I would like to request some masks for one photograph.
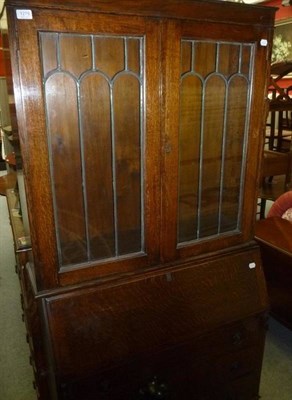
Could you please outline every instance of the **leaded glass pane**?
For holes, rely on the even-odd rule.
[[[230,232],[239,231],[241,226],[241,213],[244,179],[244,161],[248,130],[248,119],[250,104],[250,96],[252,73],[252,63],[253,45],[227,42],[203,41],[183,39],[181,43],[180,123],[179,142],[179,200],[178,244],[182,244],[187,242],[214,237]]]
[[[44,89],[48,131],[48,140],[57,243],[58,243],[60,266],[64,266],[96,260],[113,259],[128,255],[144,252],[143,179],[143,143],[143,103],[144,83],[143,76],[144,66],[143,53],[144,41],[143,37],[69,34],[46,32],[40,32],[40,39]]]

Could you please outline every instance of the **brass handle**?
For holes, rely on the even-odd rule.
[[[167,399],[168,393],[168,389],[166,384],[158,380],[158,379],[155,375],[152,380],[143,388],[139,390],[139,399],[151,400],[160,399]]]
[[[242,333],[240,332],[236,332],[232,337],[232,341],[233,345],[241,345],[243,341]]]

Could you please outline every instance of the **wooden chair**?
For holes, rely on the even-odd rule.
[[[291,86],[287,87],[280,87],[279,82],[283,77],[292,72],[292,62],[280,62],[271,65],[271,77],[269,91],[269,115],[266,126],[267,126],[266,137],[269,150],[284,151],[289,151],[291,144],[292,129],[291,120],[292,107]]]
[[[0,195],[5,196],[8,189],[14,189],[16,186],[17,181],[17,177],[16,172],[12,172],[8,173],[4,174],[6,175],[0,176]]]
[[[265,150],[263,158],[262,165],[260,185],[258,196],[260,199],[260,219],[265,218],[265,214],[266,202],[268,200],[274,201],[282,194],[289,190],[291,183],[292,155],[292,151],[285,153],[268,150]]]

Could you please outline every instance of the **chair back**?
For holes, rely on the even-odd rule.
[[[264,152],[262,164],[262,174],[261,174],[263,181],[267,178],[279,176],[284,176],[283,182],[285,191],[287,190],[286,186],[291,182],[292,158],[292,152],[290,151],[286,153],[278,152],[269,150],[265,150]]]
[[[271,65],[271,77],[269,91],[269,114],[266,125],[267,126],[266,133],[266,143],[270,150],[283,151],[287,151],[291,147],[292,139],[292,107],[291,86],[287,87],[282,87],[277,83],[285,76],[286,76],[292,72],[292,62],[279,62]]]
[[[260,200],[260,219],[264,218],[265,214],[266,201],[269,200],[274,201],[291,187],[292,161],[292,151],[285,153],[268,150],[265,149],[262,162],[261,173],[260,187],[259,188],[258,197]]]

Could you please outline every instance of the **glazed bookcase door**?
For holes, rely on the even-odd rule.
[[[83,280],[90,276],[116,273],[143,265],[154,263],[158,256],[159,240],[157,222],[159,218],[159,161],[158,81],[157,75],[158,65],[157,24],[142,18],[124,18],[82,14],[42,11],[41,17],[37,11],[33,11],[33,21],[18,21],[20,34],[19,48],[22,59],[20,90],[25,91],[29,87],[34,87],[34,96],[24,100],[24,108],[34,107],[34,114],[26,112],[27,119],[22,136],[24,151],[31,153],[26,159],[26,169],[29,179],[34,215],[31,221],[35,235],[32,239],[37,242],[35,260],[49,270],[56,269],[62,282],[73,282],[79,270]],[[34,64],[32,70],[25,70],[25,57],[30,58],[28,65]],[[28,135],[34,139],[29,142],[25,139]],[[149,214],[149,208],[157,210]],[[151,112],[151,120],[146,116]],[[46,260],[40,260],[46,254]]]
[[[60,265],[64,267],[93,260],[103,260],[116,258],[133,253],[144,253],[143,226],[144,222],[143,178],[144,163],[143,100],[143,37],[136,37],[117,35],[103,35],[40,32],[39,36],[43,68],[44,96],[47,121],[47,130],[56,232]]]
[[[258,82],[258,63],[264,62],[267,47],[261,48],[257,42],[258,32],[245,33],[239,29],[213,27],[207,38],[202,36],[203,27],[199,23],[186,29],[168,24],[168,37],[172,37],[172,42],[166,44],[168,53],[177,53],[175,59],[179,60],[175,66],[171,85],[166,82],[166,109],[173,106],[170,116],[171,120],[166,117],[165,136],[165,187],[173,188],[168,192],[176,193],[177,202],[165,202],[165,229],[169,232],[169,242],[164,254],[166,259],[181,255],[190,255],[217,249],[251,240],[255,195],[248,197],[250,193],[256,193],[256,171],[253,157],[258,154],[261,136],[259,127],[263,117],[256,114],[256,104],[255,82],[257,82],[257,91],[261,93],[264,100],[264,82]],[[176,214],[177,220],[170,217]],[[171,227],[166,221],[171,221]]]

